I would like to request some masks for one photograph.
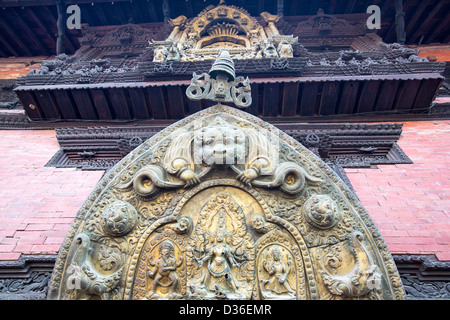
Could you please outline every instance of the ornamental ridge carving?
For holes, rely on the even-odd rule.
[[[379,232],[363,207],[341,179],[324,162],[298,142],[270,124],[237,109],[222,105],[216,91],[213,98],[218,104],[179,121],[142,143],[111,169],[99,183],[78,213],[61,248],[49,288],[48,299],[59,299],[220,300],[373,299],[403,299],[404,291],[395,264]],[[217,59],[210,72],[211,77],[223,77],[228,84],[234,77],[233,65]]]

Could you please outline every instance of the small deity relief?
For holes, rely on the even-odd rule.
[[[192,221],[190,217],[188,217],[184,216],[186,217],[181,217],[176,225],[175,224],[174,231],[178,234],[188,234],[191,232],[192,228]]]
[[[293,50],[292,45],[286,40],[284,40],[280,42],[277,49],[278,49],[278,51],[280,58],[292,58],[293,56]]]
[[[251,228],[256,232],[262,234],[266,233],[274,229],[275,227],[276,226],[267,223],[263,217],[259,215],[256,215],[252,218],[251,223]]]
[[[271,249],[264,252],[262,262],[262,268],[269,277],[265,279],[261,279],[261,296],[265,299],[288,300],[292,300],[296,299],[296,285],[290,281],[289,276],[293,270],[291,254],[284,254],[279,245],[273,245]]]
[[[124,201],[116,200],[105,208],[104,212],[102,216],[102,223],[103,231],[108,235],[112,237],[118,237],[123,236],[129,233],[135,226],[137,222],[138,218],[138,214],[135,208],[129,203]]]
[[[153,278],[152,290],[146,297],[146,299],[160,299],[164,297],[168,299],[180,299],[184,297],[178,293],[180,279],[176,271],[183,263],[183,259],[181,256],[179,262],[175,256],[175,249],[173,244],[168,240],[164,240],[159,246],[159,258],[154,262],[151,253],[148,262],[151,267],[149,268],[148,275],[152,280]]]
[[[315,228],[325,230],[330,229],[336,225],[340,220],[340,216],[339,209],[336,203],[332,200],[330,196],[326,195],[313,195],[308,199],[302,207],[302,211],[305,218],[308,223]]]
[[[279,55],[277,51],[273,42],[274,41],[268,40],[269,41],[265,44],[264,55],[265,58],[279,58]]]
[[[165,46],[156,46],[154,50],[154,55],[153,62],[164,62],[169,52]]]
[[[233,269],[239,268],[249,260],[241,248],[240,248],[245,241],[241,241],[237,246],[233,247],[230,243],[232,234],[227,231],[226,226],[226,212],[220,211],[216,230],[209,235],[209,239],[210,245],[204,244],[195,251],[193,256],[199,267],[203,269],[203,274],[196,286],[195,292],[191,290],[194,295],[197,292],[203,292],[203,298],[230,299],[245,299],[244,295],[240,292],[241,286],[234,273]],[[206,268],[203,267],[206,262]]]

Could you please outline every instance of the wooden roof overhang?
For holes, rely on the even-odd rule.
[[[431,104],[443,78],[439,73],[420,74],[367,76],[312,77],[251,78],[253,104],[246,111],[261,117],[326,116],[330,115],[426,112]],[[107,121],[116,120],[120,121],[154,119],[180,119],[210,106],[210,102],[201,102],[188,100],[185,93],[190,81],[186,80],[169,80],[153,82],[109,83],[92,84],[20,86],[15,90],[31,120],[92,120]]]
[[[333,115],[395,113],[420,113],[427,112],[444,78],[441,73],[444,69],[443,63],[420,62],[410,62],[402,64],[373,64],[368,67],[360,64],[341,66],[320,65],[304,57],[276,60],[267,59],[235,61],[237,75],[248,75],[251,81],[253,104],[246,110],[255,115],[268,118],[273,117],[326,116]],[[69,74],[63,75],[58,73],[29,75],[18,80],[19,85],[15,90],[28,116],[33,120],[78,120],[121,121],[155,119],[180,119],[212,105],[210,103],[188,100],[185,93],[193,72],[208,72],[213,61],[157,63],[147,62],[138,63],[136,68],[127,72],[115,73],[93,73],[80,80],[80,74]],[[328,58],[332,57],[336,53],[329,53]],[[90,83],[79,83],[85,80]],[[320,56],[315,60],[321,60]]]

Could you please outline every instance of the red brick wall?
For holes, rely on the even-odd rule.
[[[0,260],[15,260],[22,254],[56,254],[78,210],[101,177],[104,172],[80,171],[73,169],[58,169],[44,166],[56,152],[60,148],[56,139],[55,131],[1,130],[0,136]]]
[[[381,165],[374,169],[347,169],[346,171],[357,195],[374,220],[392,253],[397,254],[435,254],[441,260],[450,260],[450,121],[432,121],[428,122],[412,122],[404,124],[403,133],[398,144],[414,163],[401,165]]]
[[[0,58],[0,79],[15,79],[21,76],[25,76],[30,71],[33,69],[40,69],[40,63],[45,59],[49,59],[49,57],[41,57],[22,57],[18,58],[14,57],[6,58]]]
[[[427,58],[429,56],[435,56],[437,61],[450,61],[450,45],[437,45],[435,46],[426,46],[416,47],[420,50],[419,55],[419,57],[423,57]]]

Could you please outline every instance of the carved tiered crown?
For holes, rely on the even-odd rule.
[[[219,55],[213,64],[211,70],[210,68],[209,74],[212,78],[216,78],[219,73],[225,73],[227,74],[230,81],[234,81],[236,77],[235,71],[234,62],[230,55],[228,51],[223,50],[219,54]]]

